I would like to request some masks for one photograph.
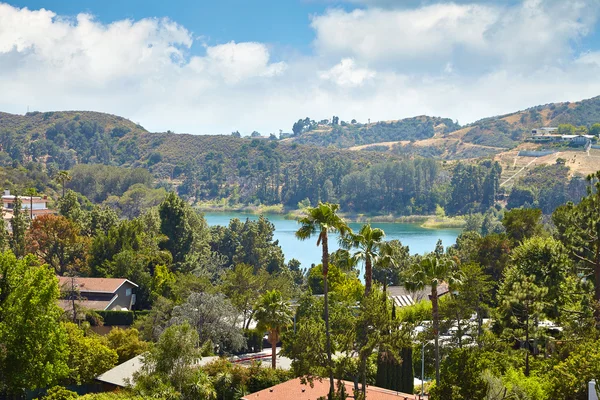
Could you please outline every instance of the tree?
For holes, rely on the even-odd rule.
[[[483,333],[483,318],[487,311],[490,300],[493,287],[493,283],[490,276],[485,273],[480,265],[475,263],[469,263],[460,265],[461,281],[453,286],[451,298],[446,300],[441,309],[442,314],[456,321],[457,331],[458,346],[462,347],[462,338],[465,333],[465,329],[464,322],[470,320],[474,314],[476,318],[476,340],[479,346],[481,346],[481,337]]]
[[[26,232],[29,225],[29,220],[27,216],[23,211],[22,206],[22,202],[19,196],[15,194],[15,199],[13,211],[13,216],[11,220],[11,226],[12,234],[9,241],[12,252],[19,258],[24,257],[26,252]]]
[[[65,195],[62,196],[57,203],[59,214],[78,224],[80,228],[85,229],[88,224],[87,217],[87,213],[83,210],[77,193],[72,190],[68,190]],[[84,198],[82,199],[89,203],[87,199]]]
[[[373,274],[373,264],[378,262],[380,248],[385,234],[383,230],[378,228],[372,228],[370,224],[364,224],[357,234],[350,234],[345,238],[345,242],[348,247],[355,247],[358,249],[354,255],[354,259],[364,261],[365,267],[365,296],[368,296],[371,290]]]
[[[507,270],[504,280],[499,291],[499,295],[500,303],[498,309],[501,321],[505,328],[503,333],[511,335],[511,339],[524,340],[526,352],[525,359],[525,376],[529,376],[530,371],[529,356],[531,352],[531,348],[530,337],[537,339],[537,329],[539,321],[543,318],[543,299],[547,292],[547,288],[541,287],[535,284],[535,277],[526,275],[514,267]]]
[[[187,323],[197,331],[200,342],[203,344],[209,341],[221,352],[230,351],[236,351],[242,349],[245,345],[245,340],[241,328],[238,327],[238,322],[239,314],[228,299],[222,294],[196,293],[191,293],[186,302],[174,308],[170,322],[171,325],[175,325]]]
[[[373,267],[373,271],[374,279],[382,284],[385,292],[387,289],[388,285],[397,285],[398,283],[400,272],[404,270],[410,265],[411,259],[409,248],[408,246],[403,246],[399,240],[384,241],[379,248],[379,256],[377,261]]]
[[[595,123],[590,127],[589,134],[592,135],[596,136],[600,136],[600,123]]]
[[[510,263],[509,264],[525,275],[533,278],[536,285],[547,289],[547,293],[544,297],[544,313],[549,317],[554,318],[558,318],[567,301],[566,296],[571,294],[568,286],[569,278],[569,274],[572,270],[572,264],[567,251],[560,241],[550,237],[545,238],[535,236],[526,240],[512,251]]]
[[[600,171],[587,177],[590,184],[587,196],[582,199],[580,203],[576,205],[570,202],[558,208],[552,215],[552,219],[558,231],[558,237],[569,250],[573,258],[582,264],[587,275],[590,271],[594,276],[595,293],[593,298],[600,303]],[[600,323],[600,313],[596,311],[596,320]]]
[[[114,326],[106,337],[108,347],[114,350],[118,356],[118,363],[120,364],[135,357],[136,356],[143,353],[148,350],[149,347],[148,343],[140,339],[139,332],[138,330],[134,328],[122,329]]]
[[[36,255],[46,263],[53,267],[58,275],[63,275],[67,272],[72,272],[81,273],[83,268],[87,267],[87,250],[90,240],[79,235],[79,228],[72,222],[63,216],[47,215],[42,215],[34,220],[28,233],[27,247],[27,251]]]
[[[67,343],[69,351],[68,363],[70,371],[68,382],[71,384],[79,385],[92,382],[98,375],[105,372],[113,367],[118,362],[118,356],[116,352],[107,346],[103,340],[96,336],[85,336],[83,331],[79,327],[73,323],[64,323],[67,334]]]
[[[154,345],[150,352],[144,354],[142,362],[142,366],[141,370],[134,374],[135,389],[148,397],[148,393],[144,393],[144,389],[148,386],[148,380],[160,380],[164,379],[175,387],[181,392],[190,368],[200,355],[198,347],[198,343],[199,339],[197,331],[187,323],[179,325],[173,325],[169,327],[163,332],[155,346]]]
[[[324,316],[326,332],[326,349],[328,360],[328,364],[330,384],[329,395],[332,396],[334,392],[334,385],[333,368],[331,356],[331,343],[329,327],[328,292],[327,278],[329,262],[328,233],[339,232],[343,237],[351,231],[347,224],[337,213],[339,206],[338,204],[320,203],[315,207],[307,207],[305,210],[305,216],[299,220],[301,226],[296,233],[296,237],[301,240],[305,240],[318,233],[317,246],[322,245],[322,260],[324,291]]]
[[[528,238],[540,235],[543,231],[543,227],[541,223],[542,215],[542,211],[539,209],[515,209],[505,212],[502,223],[506,230],[507,235],[512,239],[513,243],[517,244]]]
[[[430,255],[425,257],[418,263],[414,265],[405,282],[405,287],[412,291],[421,290],[429,286],[431,291],[432,312],[435,354],[436,382],[440,382],[440,366],[439,343],[439,299],[438,286],[445,282],[453,284],[461,281],[456,278],[458,274],[452,261],[446,258]]]
[[[0,393],[12,395],[21,395],[24,390],[50,386],[69,374],[67,363],[68,351],[64,327],[60,323],[62,311],[58,306],[59,291],[58,282],[53,270],[46,266],[40,266],[34,256],[28,256],[19,260],[10,252],[0,253],[0,343],[2,343],[0,353]]]
[[[254,303],[266,286],[269,275],[265,270],[261,269],[255,275],[253,266],[246,264],[237,264],[234,268],[226,271],[222,279],[221,289],[225,295],[229,298],[232,303],[243,315],[243,326],[247,330],[255,311],[253,308]]]
[[[575,133],[575,126],[574,126],[570,124],[559,124],[558,129],[558,134],[563,135],[571,135]]]
[[[162,247],[171,253],[175,263],[180,263],[184,261],[186,255],[191,252],[194,239],[193,232],[188,222],[184,203],[182,199],[177,196],[174,192],[171,192],[159,207],[159,213],[161,221],[161,231],[167,238]]]
[[[182,269],[189,267],[188,262],[192,256],[200,255],[206,250],[208,250],[208,243],[209,231],[205,220],[200,216],[187,204],[172,191],[159,206],[160,228],[160,232],[166,236],[166,240],[162,241],[160,245],[161,249],[167,250],[171,253],[174,264],[177,268]],[[192,268],[198,266],[193,264]]]
[[[273,290],[265,293],[261,296],[255,306],[255,313],[254,318],[258,321],[257,329],[268,331],[268,337],[272,347],[272,368],[276,369],[276,346],[280,339],[281,331],[292,324],[292,311],[288,303],[284,301],[280,292]]]
[[[71,177],[68,171],[64,170],[60,170],[57,174],[56,173],[55,180],[61,184],[62,188],[62,198],[63,196],[64,198],[65,194],[66,183],[71,181]]]

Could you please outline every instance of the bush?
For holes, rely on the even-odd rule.
[[[66,388],[59,386],[55,386],[47,391],[46,395],[42,398],[45,400],[67,400],[76,399],[79,397],[77,393],[66,389]]]
[[[255,329],[245,329],[244,332],[244,336],[246,339],[248,352],[255,353],[259,352],[263,350],[263,331],[259,331]]]
[[[135,313],[132,311],[98,311],[97,314],[101,316],[104,322],[104,326],[129,326],[133,324],[135,317]]]

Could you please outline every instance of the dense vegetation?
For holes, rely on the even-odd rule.
[[[330,125],[328,120],[324,123],[318,124],[308,118],[299,121],[294,124],[293,134],[294,142],[301,144],[305,144],[343,148],[380,142],[411,141],[427,139],[433,137],[436,132],[443,133],[449,133],[459,128],[458,124],[447,118],[421,116],[394,121],[385,121],[368,124],[362,124],[354,122],[348,123],[341,121],[341,123],[335,123],[335,117]]]
[[[13,234],[0,234],[0,342],[5,345],[0,357],[0,391],[9,396],[40,388],[46,399],[78,398],[59,386],[84,384],[116,364],[143,353],[142,366],[128,390],[115,394],[89,395],[85,398],[235,399],[293,377],[343,379],[354,381],[358,395],[368,383],[406,392],[412,392],[414,371],[419,371],[419,357],[412,356],[425,344],[425,377],[437,383],[427,386],[431,399],[493,399],[497,392],[526,399],[585,399],[587,380],[600,378],[597,322],[600,293],[597,225],[599,221],[600,173],[589,178],[588,190],[580,203],[560,205],[552,215],[552,226],[544,224],[541,209],[519,208],[501,212],[487,211],[483,223],[473,216],[456,243],[446,248],[440,242],[431,254],[414,255],[398,241],[385,241],[385,233],[366,224],[354,233],[340,216],[338,205],[326,203],[305,209],[296,237],[317,241],[314,257],[322,262],[304,271],[294,259],[285,264],[282,250],[273,238],[274,227],[265,217],[253,222],[233,219],[229,225],[209,228],[203,218],[173,192],[137,217],[120,220],[113,210],[90,203],[70,190],[56,203],[61,214],[39,217],[29,225],[26,213],[16,212],[11,221]],[[137,307],[149,310],[128,330],[114,329],[106,336],[95,335],[89,324],[99,324],[99,315],[80,307],[65,313],[55,304],[58,297],[77,295],[72,286],[59,288],[55,275],[125,277],[139,284]],[[267,332],[274,353],[281,341],[283,354],[293,360],[290,372],[255,364],[247,368],[220,358],[202,367],[194,366],[197,357],[216,354],[224,356],[263,346],[255,341]],[[456,166],[457,185],[475,185],[484,195],[483,210],[499,171],[494,163],[483,164],[470,171],[470,166]],[[387,287],[399,284],[411,290],[425,290],[431,300],[399,309],[387,298]],[[328,252],[328,234],[337,231],[342,235],[342,250]],[[364,284],[358,279],[359,267],[364,266]],[[466,176],[478,176],[476,180],[465,184]],[[257,321],[257,330],[248,329],[252,320]],[[296,299],[296,309],[291,308],[289,300]],[[524,179],[543,179],[535,174]]]

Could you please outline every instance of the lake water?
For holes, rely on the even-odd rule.
[[[434,250],[437,240],[441,238],[444,248],[454,244],[461,230],[456,229],[426,229],[414,224],[386,223],[372,223],[371,226],[383,229],[386,234],[385,240],[397,239],[408,246],[412,254],[423,254]],[[316,246],[317,237],[302,241],[296,239],[295,233],[299,227],[297,221],[284,218],[280,215],[267,215],[266,217],[275,225],[274,239],[278,240],[287,261],[294,258],[300,261],[304,269],[314,263],[319,264],[321,259],[321,249]],[[258,219],[257,215],[238,213],[206,213],[205,218],[210,226],[218,225],[227,226],[231,218],[237,218],[243,221],[247,218],[254,220]],[[330,252],[338,249],[337,235],[331,235],[329,242]],[[360,228],[361,224],[351,222],[350,227],[356,231]]]

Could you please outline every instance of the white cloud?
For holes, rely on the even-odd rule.
[[[354,87],[362,85],[366,81],[372,78],[376,75],[376,72],[365,68],[360,68],[356,67],[354,60],[350,58],[341,59],[341,62],[328,70],[320,73],[320,77],[326,80],[330,80],[342,87]]]
[[[491,65],[514,68],[563,60],[572,56],[570,49],[571,43],[587,35],[596,22],[598,13],[598,1],[524,0],[520,5],[510,6],[487,2],[476,4],[439,3],[412,9],[393,9],[371,8],[349,11],[334,9],[312,18],[312,25],[316,33],[315,45],[320,53],[345,57],[349,56],[383,65],[395,62],[408,69],[422,70],[424,65],[433,66],[438,70],[451,61],[487,67]]]
[[[595,30],[599,0],[562,2],[557,0],[525,0],[515,6],[486,1],[480,4],[444,3],[400,9],[365,8],[353,11],[331,10],[313,17],[311,23],[316,35],[313,54],[274,60],[273,49],[265,43],[235,41],[209,46],[197,38],[206,32],[192,32],[168,19],[124,20],[105,25],[86,13],[68,19],[47,10],[33,11],[0,4],[0,111],[24,113],[27,106],[39,110],[83,109],[109,112],[133,119],[150,129],[195,133],[227,133],[237,129],[247,133],[256,130],[265,133],[291,129],[291,123],[301,117],[320,119],[338,115],[345,120],[387,120],[426,114],[457,118],[461,123],[552,101],[572,101],[600,94],[600,48],[578,55],[577,42]],[[205,47],[202,55],[195,55],[197,47]]]

